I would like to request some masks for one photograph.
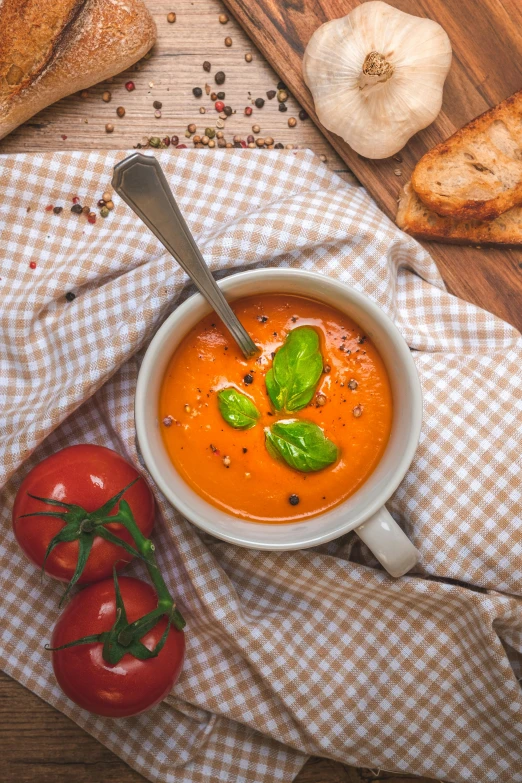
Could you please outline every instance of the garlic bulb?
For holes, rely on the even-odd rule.
[[[451,64],[452,51],[449,39],[443,28],[434,21],[409,15],[379,0],[375,0],[358,6],[345,17],[327,22],[315,31],[306,49],[303,65],[305,80],[313,95],[317,114],[323,126],[339,135],[360,155],[374,159],[386,158],[398,152],[413,134],[433,122],[441,109],[443,85]]]

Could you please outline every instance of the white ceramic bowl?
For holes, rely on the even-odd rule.
[[[229,301],[254,294],[281,292],[311,297],[334,307],[354,319],[376,346],[387,368],[393,395],[393,423],[389,442],[382,458],[373,473],[355,493],[340,505],[320,515],[298,522],[282,524],[266,524],[243,520],[223,512],[202,499],[181,478],[168,457],[160,432],[158,410],[160,387],[171,356],[182,339],[211,309],[200,293],[190,297],[171,314],[155,335],[146,353],[139,373],[135,402],[135,418],[138,441],[145,462],[153,478],[166,497],[187,519],[214,536],[239,546],[267,550],[292,550],[315,546],[355,529],[392,576],[399,576],[411,568],[417,560],[417,551],[383,506],[402,480],[411,462],[418,443],[422,419],[422,397],[417,373],[408,346],[393,323],[374,302],[351,287],[320,275],[292,269],[270,268],[234,274],[218,283]]]

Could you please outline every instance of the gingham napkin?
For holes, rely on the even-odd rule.
[[[181,679],[165,702],[138,718],[116,721],[97,718],[75,707],[58,690],[44,644],[57,617],[61,586],[40,576],[16,546],[9,514],[20,479],[43,457],[66,445],[90,441],[113,447],[139,466],[133,423],[133,395],[143,348],[160,322],[189,292],[185,276],[120,200],[108,219],[91,225],[69,212],[73,195],[93,204],[110,182],[113,164],[126,153],[64,153],[5,157],[1,161],[0,338],[2,517],[0,587],[1,653],[4,670],[70,716],[151,780],[167,783],[268,783],[292,780],[310,753],[353,764],[461,782],[521,783],[522,779],[522,673],[521,392],[522,342],[514,329],[487,313],[448,295],[431,258],[380,213],[362,189],[344,184],[308,152],[190,151],[158,153],[175,194],[212,270],[221,274],[248,267],[283,265],[318,271],[352,285],[372,297],[395,321],[414,352],[424,391],[425,416],[421,442],[412,467],[388,506],[422,553],[416,572],[395,582],[377,567],[352,534],[313,551],[265,553],[238,549],[203,535],[167,504],[158,491],[157,537],[164,569],[188,622],[186,663]],[[49,204],[65,206],[60,216],[44,210]]]

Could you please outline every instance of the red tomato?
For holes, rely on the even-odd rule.
[[[41,568],[49,543],[65,524],[61,519],[50,516],[37,516],[20,519],[20,515],[43,511],[59,512],[67,510],[29,498],[28,493],[81,506],[88,512],[96,510],[140,475],[133,466],[113,450],[100,446],[87,444],[71,446],[53,454],[33,468],[23,481],[18,491],[13,508],[13,526],[17,541],[30,560]],[[96,536],[79,583],[88,583],[107,578],[112,574],[114,565],[120,571],[133,557],[123,549]],[[145,536],[149,537],[154,521],[154,498],[148,485],[142,477],[123,496],[130,506],[137,524]],[[47,558],[45,570],[49,575],[63,581],[70,581],[74,573],[78,556],[78,541],[58,543]],[[121,524],[105,525],[112,532],[133,546],[133,538]],[[111,514],[117,513],[117,504]]]
[[[115,666],[106,663],[102,656],[103,644],[96,642],[52,652],[52,659],[55,676],[64,693],[79,706],[96,714],[111,717],[125,717],[139,714],[163,700],[169,693],[179,677],[183,663],[185,647],[184,633],[171,627],[164,646],[156,657],[142,661],[127,653]],[[114,582],[111,578],[85,588],[72,599],[60,617],[53,633],[51,647],[57,647],[80,638],[110,630],[116,619]],[[120,577],[119,584],[128,622],[133,622],[156,608],[157,598],[154,590],[149,584],[134,578]],[[166,626],[167,618],[161,618],[157,625],[140,640],[151,651],[161,638]]]

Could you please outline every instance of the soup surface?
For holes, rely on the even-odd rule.
[[[201,320],[184,339],[173,354],[162,384],[159,405],[159,417],[163,440],[176,470],[199,495],[215,506],[241,518],[268,523],[290,522],[316,515],[335,506],[355,492],[373,471],[384,451],[389,437],[392,419],[392,397],[386,369],[376,349],[355,322],[335,309],[314,300],[292,295],[266,294],[237,300],[231,306],[261,351],[257,358],[246,360],[218,317],[213,313]],[[324,368],[311,402],[301,410],[290,413],[276,412],[267,392],[264,376],[272,366],[275,354],[291,331],[304,326],[312,327],[318,334]],[[267,452],[264,430],[281,420],[303,419],[321,427],[326,437],[338,446],[338,458],[334,463],[316,472],[303,473]],[[261,415],[254,426],[247,430],[236,430],[223,419],[218,402],[218,392],[232,387],[251,399]]]

